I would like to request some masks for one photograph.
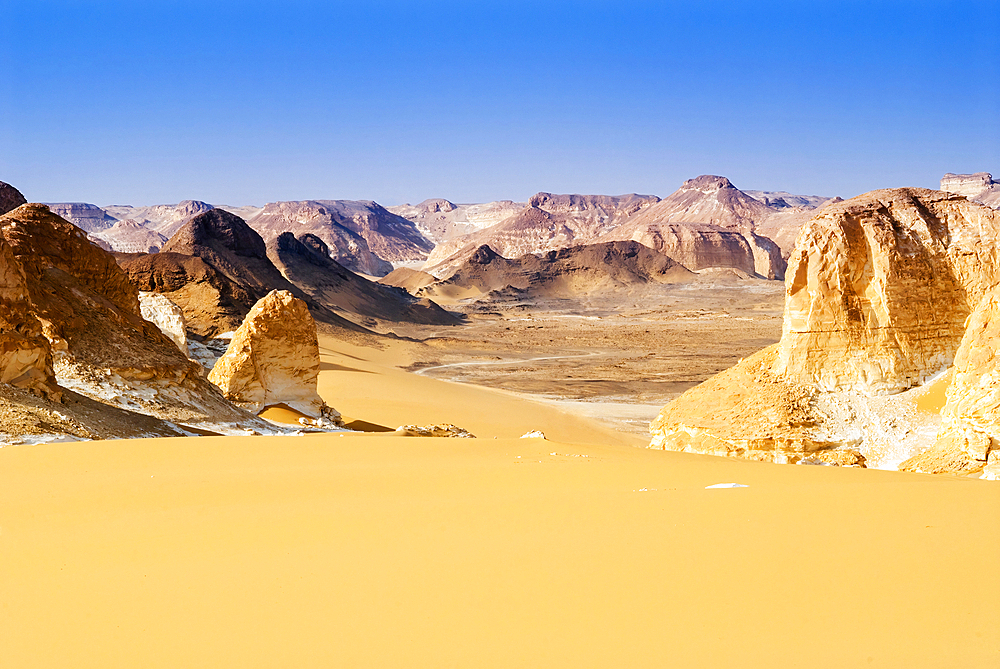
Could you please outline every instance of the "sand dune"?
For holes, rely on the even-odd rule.
[[[628,437],[504,393],[405,374],[386,365],[406,359],[405,345],[377,350],[323,338],[321,393],[344,413],[383,425],[452,421],[480,435],[477,440],[411,438],[374,434],[128,440],[0,448],[0,622],[4,666],[19,667],[723,667],[993,667],[1000,656],[1000,572],[995,567],[1000,544],[1000,488],[992,482],[880,471],[780,465],[631,448]],[[551,440],[516,439],[528,426],[545,431]],[[747,488],[706,488],[719,483],[741,483]]]

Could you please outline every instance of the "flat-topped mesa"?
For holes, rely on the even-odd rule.
[[[1000,276],[997,247],[1000,242],[1000,213],[956,195],[923,189],[907,188],[875,191],[826,208],[803,228],[789,261],[783,333],[775,372],[799,382],[813,384],[822,390],[853,389],[868,394],[894,393],[916,385],[951,364],[973,307]]]
[[[0,234],[0,382],[29,390],[54,401],[59,401],[61,394],[55,378],[49,341],[42,335],[42,325],[32,311],[24,274],[9,245]]]
[[[989,460],[993,470],[991,478],[1000,476],[1000,342],[1000,285],[989,291],[969,317],[967,328],[955,357],[952,380],[948,387],[946,403],[941,412],[942,422],[933,447],[901,464],[899,469],[929,473],[971,473],[984,468]]]
[[[84,203],[44,203],[56,215],[89,233],[95,232],[112,227],[117,220],[115,217],[111,216],[103,209],[94,204]]]
[[[269,406],[283,404],[305,415],[315,418],[339,419],[339,413],[327,406],[316,391],[320,361],[315,323],[306,304],[288,292],[275,290],[256,303],[235,333],[227,352],[215,365],[208,378],[219,387],[227,399],[251,411],[258,412]]]
[[[0,215],[5,214],[14,209],[22,205],[27,203],[27,201],[20,191],[13,186],[4,182],[0,181]]]
[[[971,199],[977,197],[992,186],[997,185],[990,173],[984,172],[970,174],[960,174],[946,173],[942,178],[940,182],[940,190],[961,195]]]

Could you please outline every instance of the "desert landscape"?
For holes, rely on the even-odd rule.
[[[153,3],[16,3],[5,9],[0,102],[0,667],[118,668],[689,667],[996,669],[1000,661],[1000,196],[996,73],[1000,46],[989,5],[888,3],[851,6],[668,3]]]

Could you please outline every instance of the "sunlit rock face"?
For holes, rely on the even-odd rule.
[[[778,373],[824,390],[853,389],[868,393],[892,393],[915,385],[951,364],[973,307],[998,278],[997,249],[1000,214],[953,194],[921,189],[878,190],[826,208],[803,228],[789,262],[783,332],[776,369]]]
[[[901,469],[931,473],[949,472],[964,473],[979,470],[986,466],[989,458],[1000,446],[1000,287],[996,287],[986,294],[968,320],[968,325],[955,358],[952,381],[948,387],[946,404],[942,410],[942,423],[933,448],[903,463]]]
[[[236,331],[227,352],[214,366],[208,378],[221,389],[226,398],[252,411],[259,411],[268,406],[284,404],[308,416],[337,418],[339,414],[327,407],[316,391],[320,364],[316,325],[305,302],[296,298],[288,291],[271,292],[255,304],[240,327]]]
[[[103,209],[93,204],[83,203],[46,203],[50,210],[58,216],[70,222],[84,231],[92,233],[112,227],[116,223],[117,219],[110,215]]]
[[[991,174],[986,172],[981,172],[972,174],[958,174],[948,173],[943,176],[940,183],[941,190],[961,195],[971,199],[976,197],[988,189],[995,184]]]

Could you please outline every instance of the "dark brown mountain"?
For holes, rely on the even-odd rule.
[[[4,182],[0,182],[0,215],[3,215],[27,202],[24,196],[13,186]]]
[[[179,229],[158,254],[117,254],[118,262],[138,289],[163,293],[183,309],[190,329],[200,336],[211,336],[236,329],[254,304],[273,289],[287,290],[307,303],[316,320],[355,331],[365,331],[361,327],[336,314],[301,291],[288,281],[268,258],[264,240],[239,217],[221,209],[213,209],[195,217]]]
[[[403,289],[372,282],[351,272],[329,257],[328,249],[323,241],[314,235],[306,234],[297,239],[291,232],[285,232],[267,244],[268,256],[285,277],[306,294],[325,306],[353,314],[390,321],[403,321],[416,323],[453,325],[461,322],[461,318],[444,310],[431,300],[415,298]]]

